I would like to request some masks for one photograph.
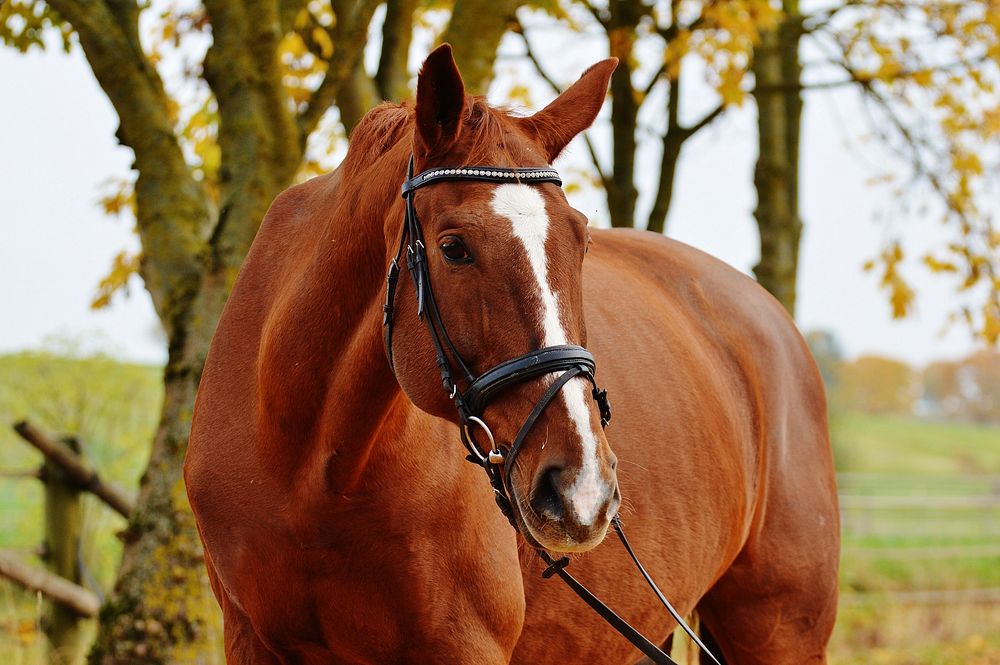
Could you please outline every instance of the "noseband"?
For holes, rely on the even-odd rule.
[[[383,316],[386,355],[394,372],[392,340],[396,288],[403,254],[416,292],[418,317],[425,322],[434,346],[443,389],[454,403],[458,413],[462,443],[469,453],[466,459],[484,469],[492,486],[497,506],[516,530],[510,479],[515,461],[527,436],[546,408],[570,380],[577,377],[587,379],[592,386],[591,395],[598,405],[602,429],[607,426],[612,415],[606,391],[599,388],[595,380],[596,363],[591,353],[581,346],[565,345],[545,347],[505,361],[475,377],[447,333],[432,290],[423,233],[414,206],[414,192],[424,186],[447,181],[535,184],[551,183],[561,186],[563,182],[553,168],[509,168],[478,166],[431,168],[414,176],[414,162],[411,154],[402,193],[405,203],[405,218],[397,251],[389,266]],[[526,419],[509,447],[497,444],[482,415],[490,402],[509,388],[548,374],[560,374],[549,385]],[[548,566],[542,575],[546,578],[557,575],[621,634],[657,664],[669,665],[677,663],[598,599],[565,570],[570,561],[566,556],[555,560],[544,550],[535,550]],[[617,515],[611,520],[614,529],[643,576],[673,617],[712,660],[718,662],[661,593],[632,550]],[[484,455],[471,434],[478,428],[488,438],[489,450]],[[457,368],[466,389],[459,390],[452,367]]]

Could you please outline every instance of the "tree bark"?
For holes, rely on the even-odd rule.
[[[337,107],[339,111],[341,121],[348,136],[352,133],[354,128],[367,112],[382,100],[375,81],[365,71],[360,61],[353,71],[350,79],[341,89],[337,97]]]
[[[408,61],[409,51],[412,38],[413,15],[417,6],[417,0],[399,0],[387,3],[386,15],[382,33],[382,45],[378,70],[375,77],[375,81],[379,94],[383,100],[399,102],[410,97]]]
[[[758,109],[759,152],[754,179],[758,200],[755,214],[761,239],[760,260],[753,270],[758,281],[779,300],[793,316],[795,311],[797,271],[802,223],[799,215],[798,198],[799,142],[802,107],[800,87],[801,65],[799,57],[799,43],[802,34],[798,0],[786,0],[782,3],[785,15],[777,29],[763,33],[761,44],[755,53],[753,66],[756,82],[755,96]]]

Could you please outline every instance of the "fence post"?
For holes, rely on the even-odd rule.
[[[60,466],[47,459],[44,465],[45,497],[45,557],[48,568],[54,573],[76,584],[82,584],[79,556],[82,532],[82,520],[81,491]],[[45,627],[49,643],[49,662],[55,665],[78,665],[84,662],[88,641],[85,619],[61,604],[49,603]],[[80,453],[79,443],[74,439],[68,439],[64,442],[76,453]]]

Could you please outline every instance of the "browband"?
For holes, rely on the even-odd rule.
[[[506,183],[511,182],[523,182],[527,184],[533,184],[548,182],[561,186],[562,182],[557,171],[550,167],[528,168],[514,168],[471,166],[453,167],[431,168],[407,179],[402,186],[401,193],[404,198],[409,193],[423,186],[442,181],[470,181]]]

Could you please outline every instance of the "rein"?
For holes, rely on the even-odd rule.
[[[512,491],[509,482],[516,458],[527,436],[546,408],[570,380],[577,377],[587,379],[592,387],[591,395],[598,405],[602,429],[610,422],[611,410],[606,391],[599,388],[595,378],[596,362],[591,353],[581,346],[565,345],[545,347],[505,361],[476,377],[465,363],[446,331],[431,285],[423,233],[414,206],[414,192],[424,186],[445,181],[467,181],[534,184],[551,183],[561,186],[563,182],[553,168],[508,168],[477,166],[433,168],[414,175],[414,162],[411,154],[402,193],[405,203],[405,217],[397,251],[388,268],[383,320],[386,355],[394,372],[392,341],[395,294],[404,252],[408,271],[415,287],[418,317],[425,322],[434,346],[443,389],[454,403],[459,415],[461,439],[469,454],[466,459],[484,469],[494,492],[494,498],[501,511],[516,530]],[[489,427],[483,419],[485,409],[494,397],[510,387],[543,375],[561,373],[548,387],[527,417],[509,448],[496,443]],[[568,557],[554,558],[541,548],[535,552],[548,565],[541,575],[547,579],[556,574],[586,603],[644,654],[659,665],[678,665],[675,661],[623,619],[565,570],[570,562]],[[671,615],[699,647],[718,665],[718,661],[670,604],[639,561],[625,535],[620,518],[617,514],[611,520],[612,526],[641,574]],[[484,455],[471,436],[474,429],[482,430],[489,442],[489,451]],[[466,388],[459,391],[452,362]]]

